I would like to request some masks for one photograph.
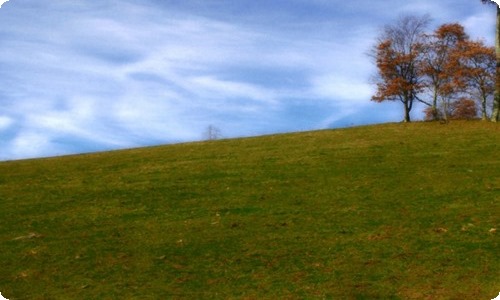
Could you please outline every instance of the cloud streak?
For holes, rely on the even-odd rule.
[[[481,5],[459,4],[449,0],[440,2],[424,0],[401,5],[397,0],[381,3],[373,1],[345,2],[314,0],[282,0],[263,3],[245,0],[223,5],[220,1],[209,0],[203,1],[189,0],[178,3],[151,0],[51,1],[24,0],[10,2],[0,10],[0,144],[0,160],[55,155],[194,140],[200,139],[205,128],[211,124],[220,128],[225,137],[243,136],[398,120],[399,106],[391,104],[375,104],[368,101],[374,89],[368,82],[375,69],[365,53],[372,45],[378,29],[398,13],[430,13],[437,18],[436,22],[461,21],[475,37],[491,31],[480,24],[492,24],[493,13]]]

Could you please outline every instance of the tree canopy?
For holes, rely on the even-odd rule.
[[[471,40],[465,31],[464,27],[458,23],[443,24],[431,33],[426,32],[430,19],[428,15],[422,16],[402,16],[393,24],[386,26],[380,35],[371,53],[377,67],[377,74],[375,78],[376,92],[372,97],[372,101],[380,102],[385,101],[400,101],[404,108],[404,122],[410,122],[410,113],[416,101],[423,103],[429,107],[425,110],[427,119],[442,119],[446,121],[450,118],[456,118],[460,115],[470,119],[472,112],[480,111],[483,119],[493,118],[493,103],[495,88],[495,69],[496,65],[495,48],[486,46],[482,41]],[[475,101],[479,109],[471,106],[471,100]]]
[[[410,119],[410,112],[413,107],[414,101],[419,100],[418,94],[422,92],[424,86],[421,75],[419,77],[419,68],[422,58],[421,54],[423,50],[424,42],[424,31],[431,19],[427,16],[420,17],[410,16],[404,16],[399,18],[395,24],[387,25],[378,40],[378,43],[373,51],[379,73],[376,79],[377,91],[372,100],[378,102],[387,101],[399,101],[403,104],[405,112],[404,121],[409,123]]]

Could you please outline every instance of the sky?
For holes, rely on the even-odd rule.
[[[0,11],[0,160],[8,160],[63,155],[202,140],[208,127],[216,127],[223,138],[230,138],[345,127],[388,122],[400,122],[403,118],[403,109],[399,102],[376,103],[369,100],[376,89],[370,79],[377,72],[372,60],[368,55],[384,25],[393,23],[401,15],[430,15],[433,21],[429,31],[444,23],[460,22],[473,39],[482,39],[489,45],[494,45],[495,7],[470,0],[356,0],[348,1],[326,0],[56,0],[11,0],[2,4]],[[421,106],[412,111],[412,119],[422,119]]]

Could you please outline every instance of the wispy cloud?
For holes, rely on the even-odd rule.
[[[451,20],[460,21],[476,35],[491,31],[480,26],[492,23],[492,13],[479,5],[461,3],[452,8],[453,0],[439,2],[427,0],[402,4],[395,0],[383,2],[371,1],[346,2],[315,0],[300,0],[259,3],[244,0],[230,4],[209,0],[203,1],[189,0],[176,3],[148,0],[142,2],[123,0],[87,1],[60,1],[12,0],[0,9],[0,146],[0,160],[101,150],[200,139],[205,127],[211,124],[218,126],[224,135],[230,137],[398,120],[399,109],[396,104],[375,105],[369,101],[374,88],[368,83],[374,69],[366,54],[380,26],[390,21],[390,17],[407,12],[430,13],[440,22]]]

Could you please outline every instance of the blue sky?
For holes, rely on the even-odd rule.
[[[460,22],[473,38],[483,38],[487,44],[493,45],[495,10],[493,6],[481,5],[479,0],[358,0],[348,1],[326,0],[86,0],[10,0],[0,7],[0,160],[50,156],[200,140],[209,125],[216,126],[226,138],[350,126],[402,120],[402,107],[397,103],[376,104],[369,100],[375,89],[369,80],[376,70],[367,54],[383,25],[391,23],[401,14],[430,14],[434,21],[429,31],[446,22]],[[414,120],[422,117],[418,106],[413,113]]]

